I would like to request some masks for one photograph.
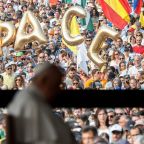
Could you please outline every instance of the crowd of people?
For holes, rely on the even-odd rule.
[[[71,129],[72,132],[75,137],[76,141],[81,144],[143,144],[144,142],[144,109],[142,108],[94,108],[90,109],[86,108],[78,108],[80,109],[71,108],[67,109],[66,108],[62,109],[55,109],[53,113],[62,118]]]
[[[20,1],[16,0],[0,0],[0,21],[11,21],[17,29],[24,13],[28,10],[32,11],[37,19],[38,19],[45,35],[47,38],[47,44],[39,45],[36,41],[32,42],[25,45],[24,50],[16,52],[14,48],[14,42],[2,47],[3,52],[3,56],[0,57],[0,89],[5,90],[7,89],[12,90],[20,90],[29,85],[34,74],[34,70],[37,64],[42,63],[46,61],[53,63],[62,67],[62,71],[64,75],[63,83],[61,86],[62,89],[118,89],[116,90],[125,89],[137,89],[141,90],[144,89],[144,61],[143,57],[144,51],[144,41],[143,34],[144,30],[139,21],[138,17],[131,17],[131,21],[126,29],[122,30],[117,29],[104,15],[102,10],[98,2],[93,0],[89,0],[85,8],[89,12],[93,22],[94,30],[90,31],[77,20],[79,24],[81,35],[85,36],[85,44],[87,51],[91,44],[93,39],[101,26],[104,25],[108,25],[120,33],[120,37],[115,40],[107,39],[106,42],[108,45],[108,47],[100,52],[100,56],[107,61],[105,67],[101,69],[96,65],[88,58],[87,63],[88,71],[87,75],[80,67],[77,67],[77,55],[72,51],[64,44],[62,40],[61,29],[61,25],[62,19],[67,9],[68,9],[75,4],[71,3],[68,4],[59,0],[56,6],[47,6],[41,2],[21,0]],[[27,31],[28,33],[32,31],[32,27],[28,25]],[[135,24],[135,28],[131,27]]]
[[[58,117],[64,121],[71,130],[72,133],[75,139],[78,144],[143,144],[144,142],[144,108],[138,108],[132,107],[134,108],[76,108],[60,108],[62,109],[57,108],[53,109],[53,112],[56,117]],[[1,109],[0,120],[0,141],[5,141],[6,133],[6,117],[7,113],[6,109]]]

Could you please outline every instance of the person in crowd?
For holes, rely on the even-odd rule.
[[[15,78],[15,81],[14,88],[12,89],[16,90],[20,90],[24,89],[25,85],[25,83],[24,79],[21,75],[17,75]]]
[[[59,92],[63,74],[61,73],[60,68],[55,66],[54,64],[50,64],[47,62],[38,65],[35,69],[35,74],[33,78],[32,79],[32,84],[28,88],[21,91],[17,93],[15,97],[8,107],[8,119],[7,123],[9,127],[8,128],[8,143],[13,143],[11,142],[18,143],[52,143],[58,143],[67,144],[67,143],[71,144],[75,144],[76,143],[69,129],[64,123],[60,117],[53,115],[52,111],[49,105],[51,105],[53,101],[55,96],[57,96],[58,92]],[[13,136],[13,132],[15,133]]]
[[[144,46],[142,44],[142,36],[137,36],[136,39],[136,44],[133,48],[133,50],[135,53],[142,54],[144,53]]]
[[[109,128],[108,130],[109,125],[108,122],[107,111],[104,109],[97,109],[96,113],[95,117],[96,115],[96,122],[98,133],[98,135],[101,135],[101,133],[105,133],[109,134]]]
[[[123,139],[122,140],[123,131],[122,127],[120,125],[116,124],[112,126],[110,130],[112,134],[111,144],[115,143],[116,144],[122,144],[120,143],[125,144],[129,144],[127,140]]]
[[[12,67],[10,63],[7,63],[5,66],[5,72],[1,74],[3,77],[3,84],[6,85],[7,85],[8,89],[12,89],[14,85],[14,82],[15,76],[12,70]]]
[[[91,144],[95,144],[95,140],[97,136],[97,132],[96,128],[91,126],[86,126],[88,127],[84,127],[82,130],[82,140],[81,144],[89,144],[87,143]]]
[[[115,124],[115,117],[116,115],[114,109],[108,109],[107,112],[109,122],[109,126],[111,126]]]

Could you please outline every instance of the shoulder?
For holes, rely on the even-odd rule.
[[[30,93],[25,89],[23,90],[21,90],[16,93],[12,101],[8,106],[8,113],[11,115],[16,116],[20,115],[24,108],[24,106],[25,106],[31,103]]]

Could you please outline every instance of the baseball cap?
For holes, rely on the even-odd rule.
[[[142,120],[138,120],[135,122],[135,126],[142,125],[144,126],[144,121]]]
[[[120,125],[116,124],[111,127],[111,132],[116,131],[122,132],[122,127]]]
[[[6,64],[5,67],[6,68],[7,68],[12,65],[11,64],[10,62]]]

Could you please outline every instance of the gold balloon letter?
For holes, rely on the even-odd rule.
[[[10,22],[2,22],[1,20],[0,25],[0,48],[6,45],[9,44],[14,41],[16,33],[16,29],[14,25]],[[3,37],[2,38],[2,34],[4,31],[6,35]],[[0,49],[0,55],[2,55],[2,50]]]
[[[83,37],[80,35],[74,37],[70,35],[70,29],[69,31],[70,27],[70,24],[72,20],[72,19],[74,16],[78,16],[78,17],[82,18],[86,17],[86,13],[84,9],[78,6],[74,6],[70,8],[66,11],[66,12],[63,18],[62,23],[62,35],[65,42],[71,46],[75,46],[80,44],[84,41],[84,37]]]
[[[15,50],[22,50],[24,47],[24,45],[30,42],[35,41],[39,42],[39,44],[43,44],[47,42],[46,36],[44,34],[41,27],[39,22],[36,18],[31,11],[26,11],[28,12],[25,12],[23,17],[20,23],[17,33],[15,44]],[[32,32],[27,34],[26,31],[26,29],[28,25],[31,25],[33,30],[32,31]]]
[[[102,59],[99,55],[100,50],[104,49],[106,47],[105,42],[106,38],[116,39],[119,35],[118,32],[115,31],[109,27],[105,26],[102,26],[98,32],[93,40],[88,52],[88,56],[95,64],[101,68],[102,68],[102,67],[106,62],[106,61]]]

